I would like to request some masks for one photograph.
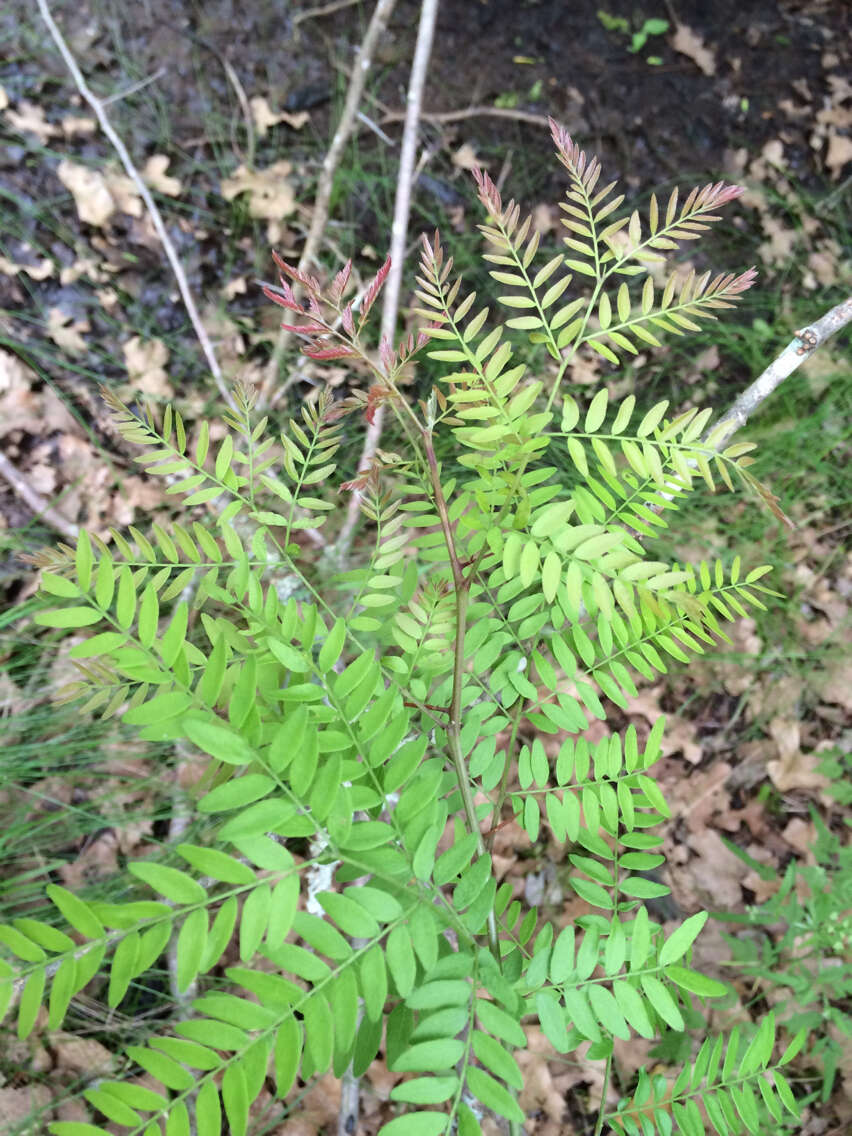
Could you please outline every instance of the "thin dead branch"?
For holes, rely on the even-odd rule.
[[[299,24],[308,20],[324,17],[353,6],[361,0],[333,0],[327,4],[300,12],[294,13],[292,17],[292,25],[295,27]]]
[[[219,56],[220,60],[228,80],[237,98],[244,121],[246,133],[246,148],[245,163],[250,170],[254,167],[256,143],[253,117],[248,99],[244,88],[233,66],[225,57]]]
[[[548,116],[516,109],[487,106],[475,106],[466,109],[448,112],[423,112],[420,117],[421,122],[440,124],[456,122],[476,117],[493,117],[522,122],[550,130],[550,121]],[[407,111],[388,111],[380,120],[381,125],[405,120]]]
[[[321,169],[310,228],[298,266],[300,272],[309,271],[315,261],[327,222],[334,175],[346,144],[352,132],[377,43],[386,26],[397,0],[378,0],[358,53],[341,116]],[[280,331],[261,389],[258,401],[259,406],[266,404],[273,393],[278,379],[281,361],[291,337],[289,332]]]
[[[828,339],[852,321],[852,295],[809,326],[794,333],[795,337],[784,350],[737,399],[728,411],[713,428],[729,423],[729,429],[718,439],[717,448],[721,449],[739,429],[745,425],[751,415],[766,399],[772,392]]]
[[[23,475],[5,454],[0,451],[0,475],[11,487],[16,494],[32,511],[43,522],[76,544],[79,530],[77,525],[65,517],[34,489]]]
[[[106,106],[129,97],[137,93],[158,80],[165,74],[167,70],[165,66],[161,66],[155,72],[141,80],[126,87],[101,100],[102,106]]]
[[[397,322],[408,226],[422,96],[434,35],[439,0],[422,0],[418,31],[407,96],[407,113],[402,140],[390,247],[391,267],[385,285],[381,329],[382,338],[394,343]],[[341,1085],[341,1098],[338,1116],[338,1136],[348,1136],[358,1128],[360,1081],[350,1068],[345,1072]],[[345,561],[358,519],[358,496],[353,494],[347,510],[347,516],[336,543],[335,554],[339,563]],[[384,407],[379,407],[374,419],[368,427],[358,468],[364,469],[374,457],[381,436]]]
[[[704,438],[709,438],[724,424],[728,429],[713,438],[714,450],[721,451],[735,434],[745,425],[750,417],[787,377],[791,374],[831,336],[835,334],[852,321],[852,297],[848,297],[806,328],[800,329],[784,350],[736,400],[722,418],[708,428]],[[668,488],[660,490],[660,497],[670,501],[681,486],[671,481]],[[773,511],[788,524],[792,523],[774,506]],[[663,505],[651,504],[650,508],[659,514]],[[691,458],[687,463],[693,468],[698,468],[695,460]],[[643,535],[634,530],[632,534],[641,540]]]
[[[422,98],[437,17],[438,0],[422,0],[417,38],[406,100],[407,105],[405,124],[402,139],[390,247],[391,267],[384,289],[381,336],[392,344],[395,338],[409,217]],[[360,514],[358,493],[353,493],[347,509],[347,516],[336,542],[336,555],[341,565],[346,558]],[[375,455],[383,428],[384,406],[380,406],[367,429],[358,470],[367,468]]]
[[[236,408],[217,358],[210,338],[201,320],[183,268],[154,199],[132,160],[123,141],[110,122],[101,100],[91,91],[52,14],[46,0],[37,0],[39,11],[69,71],[80,94],[92,109],[103,131],[115,150],[125,170],[143,201],[159,238],[178,286],[183,303],[200,344],[209,368],[219,390],[229,407]]]

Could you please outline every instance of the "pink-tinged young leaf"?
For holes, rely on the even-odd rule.
[[[287,331],[297,334],[313,335],[326,333],[328,329],[324,326],[315,324],[297,325],[292,325],[281,323],[281,328]]]
[[[387,335],[383,335],[381,339],[379,350],[380,358],[387,373],[392,373],[396,361],[396,354]]]
[[[339,358],[357,356],[357,352],[348,347],[342,345],[340,346],[327,348],[312,346],[306,346],[302,348],[302,353],[311,358],[319,360],[331,360]]]
[[[283,307],[289,310],[301,312],[302,310],[301,305],[295,300],[291,287],[282,281],[282,288],[277,288],[267,284],[262,285],[262,291],[267,298],[278,305]]]
[[[391,259],[389,255],[386,260],[370,284],[367,290],[361,305],[359,326],[363,327],[367,317],[385,282],[391,266]]]
[[[329,296],[335,304],[339,302],[345,290],[350,278],[352,263],[350,258],[333,279],[329,292]]]
[[[502,218],[503,210],[502,199],[499,191],[493,181],[485,170],[476,167],[471,171],[477,185],[479,200],[492,218],[498,220]]]
[[[316,278],[301,272],[296,268],[286,263],[277,253],[273,251],[272,256],[276,265],[282,273],[291,279],[300,282],[310,294],[315,296],[320,294],[320,285]]]

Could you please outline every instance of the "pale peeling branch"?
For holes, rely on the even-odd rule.
[[[69,71],[80,94],[92,109],[104,133],[116,152],[127,175],[131,179],[149,214],[153,226],[162,245],[178,287],[184,306],[199,342],[211,373],[222,396],[231,409],[235,409],[235,405],[217,358],[211,340],[201,319],[181,263],[154,198],[135,166],[123,141],[113,127],[105,111],[104,104],[90,89],[49,8],[47,0],[37,0],[39,11]]]
[[[776,389],[788,377],[829,338],[852,321],[852,297],[848,297],[810,325],[796,332],[794,337],[784,350],[736,400],[722,418],[705,432],[705,438],[712,439],[711,445],[718,452],[723,450],[732,437],[746,424],[751,416]],[[661,490],[659,495],[666,500],[672,500],[679,485],[670,482],[671,489]],[[662,505],[649,505],[653,512],[661,512]],[[697,468],[697,463],[692,458],[687,463],[693,468]],[[716,433],[724,423],[727,427],[723,433]],[[637,539],[641,539],[641,534],[633,532]]]
[[[716,442],[716,449],[722,449],[736,432],[743,427],[754,412],[784,380],[788,377],[828,339],[852,321],[852,295],[809,326],[796,332],[794,338],[783,351],[737,399],[713,430],[717,430],[723,423],[729,426]]]

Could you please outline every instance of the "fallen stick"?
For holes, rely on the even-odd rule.
[[[146,206],[154,228],[160,240],[178,286],[182,300],[211,372],[222,396],[233,411],[236,407],[217,359],[212,343],[200,317],[183,268],[154,199],[132,160],[126,147],[109,120],[102,101],[92,92],[51,13],[47,0],[37,0],[39,11],[69,71],[80,94],[92,109],[103,131],[115,150],[125,170]]]
[[[77,525],[58,512],[29,482],[5,454],[0,451],[0,473],[16,494],[32,511],[43,522],[72,541],[76,544],[79,532]]]
[[[297,26],[298,24],[314,18],[321,18],[352,6],[361,1],[359,0],[333,0],[331,2],[319,7],[292,14],[292,26]]]

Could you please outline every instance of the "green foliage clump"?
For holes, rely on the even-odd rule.
[[[279,260],[281,288],[267,289],[315,359],[359,359],[374,376],[368,389],[337,403],[325,392],[276,440],[242,388],[221,429],[189,431],[177,410],[137,412],[108,395],[117,427],[185,509],[181,524],[80,541],[43,557],[42,592],[58,601],[37,617],[44,627],[87,633],[71,650],[81,676],[64,694],[105,717],[119,713],[145,740],[195,746],[209,761],[193,798],[197,839],[174,845],[165,859],[130,863],[125,902],[94,902],[54,884],[46,889],[64,927],[24,917],[1,929],[0,992],[26,1038],[46,1001],[51,1030],[60,1027],[72,999],[104,969],[110,1008],[173,946],[176,990],[188,1001],[179,1020],[126,1053],[160,1088],[110,1078],[85,1092],[95,1115],[136,1135],[248,1131],[250,1109],[270,1076],[282,1101],[299,1079],[364,1072],[380,1051],[400,1080],[383,1136],[478,1133],[484,1108],[521,1129],[523,1023],[537,1023],[561,1056],[587,1044],[609,1074],[614,1040],[682,1029],[694,1003],[723,995],[727,987],[691,966],[692,947],[708,915],[695,912],[666,937],[645,903],[669,891],[647,874],[663,862],[658,826],[670,813],[653,770],[660,753],[663,719],[642,739],[632,725],[593,745],[584,737],[591,719],[605,720],[635,692],[634,674],[650,677],[725,637],[721,623],[762,605],[764,567],[660,561],[645,549],[688,493],[737,481],[773,501],[749,473],[749,444],[720,445],[710,409],[670,414],[667,402],[636,415],[633,395],[612,406],[604,388],[584,407],[563,389],[575,352],[585,345],[613,362],[668,333],[682,336],[736,301],[754,273],[657,277],[648,267],[684,240],[696,239],[741,190],[719,182],[613,220],[623,200],[561,128],[553,137],[570,182],[563,208],[566,251],[539,265],[537,234],[483,173],[477,177],[491,275],[501,287],[502,323],[455,279],[439,238],[424,240],[417,297],[426,328],[398,346],[383,341],[376,357],[366,342],[369,314],[388,272],[385,264],[357,306],[347,299],[348,265],[326,287]],[[801,1031],[778,1056],[771,1013],[744,1047],[737,1036],[707,1038],[672,1087],[643,1072],[631,1096],[598,1122],[624,1134],[758,1131],[762,1119],[798,1111],[783,1069],[805,1042]],[[365,563],[329,578],[306,555],[298,534],[327,525],[336,505],[320,488],[332,480],[343,415],[393,410],[409,446],[405,454],[383,451],[344,488],[358,492],[374,541]],[[544,826],[566,849],[571,886],[590,911],[558,933],[496,880],[491,854],[493,833],[510,811],[535,843]],[[404,398],[401,375],[424,352],[443,367],[441,386],[416,407]],[[554,362],[549,382],[513,362],[512,331],[543,344]],[[462,473],[446,479],[434,451],[436,432],[450,432]],[[560,483],[550,456],[561,448],[579,476],[571,489]],[[59,1122],[57,1136],[103,1133],[103,1126]],[[549,758],[541,734],[561,736],[557,758]]]
[[[745,913],[714,913],[715,919],[759,929],[759,933],[738,938],[727,935],[735,966],[764,990],[772,989],[775,1014],[789,1032],[804,1030],[816,1036],[807,1056],[821,1074],[820,1098],[828,1101],[845,1048],[839,1037],[852,1037],[852,1023],[845,1008],[852,991],[852,849],[811,810],[816,837],[812,850],[815,863],[804,865],[791,860],[782,876],[766,865],[760,864],[733,843],[726,841],[731,850],[758,873],[761,879],[777,883],[777,890],[766,902],[749,907]],[[847,804],[849,795],[849,762],[828,755],[821,765],[823,772],[841,778],[827,788],[828,794]]]

